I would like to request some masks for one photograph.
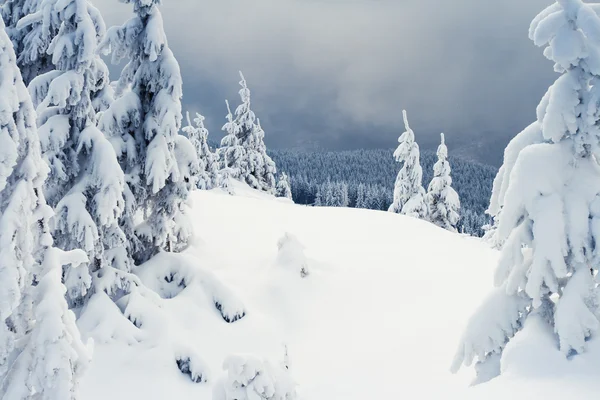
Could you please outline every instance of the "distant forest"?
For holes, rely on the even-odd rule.
[[[288,150],[270,150],[269,152],[276,164],[279,171],[287,173],[290,178],[293,200],[299,204],[350,207],[359,207],[371,209],[386,210],[392,202],[394,182],[401,165],[393,159],[393,149],[376,149],[372,150],[324,151]],[[449,156],[452,172],[453,186],[460,196],[461,206],[461,220],[459,224],[460,231],[480,237],[483,233],[481,227],[488,223],[489,219],[485,212],[489,202],[493,180],[497,172],[497,168],[458,157]],[[423,169],[423,185],[426,190],[433,174],[433,164],[438,160],[434,151],[421,151],[421,165]]]

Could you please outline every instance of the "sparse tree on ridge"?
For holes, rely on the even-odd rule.
[[[219,178],[218,175],[219,168],[217,156],[210,149],[208,142],[208,131],[204,125],[204,121],[205,117],[198,113],[194,119],[194,125],[192,125],[188,112],[186,115],[188,125],[183,128],[195,150],[199,165],[199,171],[197,179],[197,187],[201,189],[211,189],[217,186]]]
[[[250,187],[273,194],[276,190],[276,169],[275,164],[266,152],[266,147],[264,143],[264,132],[259,121],[251,109],[250,92],[243,74],[240,72],[241,79],[240,84],[241,88],[239,92],[242,102],[235,110],[235,118],[231,113],[228,105],[227,123],[222,128],[227,134],[222,140],[219,152],[221,168],[227,168],[231,170],[230,176],[247,183]]]
[[[600,155],[600,135],[597,129],[600,112],[600,60],[597,56],[597,49],[600,44],[600,18],[591,6],[579,0],[560,0],[540,13],[532,22],[529,35],[536,45],[546,47],[543,54],[555,63],[554,69],[562,74],[548,90],[538,107],[538,115],[543,141],[524,146],[518,153],[503,197],[496,236],[503,245],[495,276],[496,290],[474,315],[468,325],[454,360],[453,371],[458,370],[462,364],[469,365],[477,358],[478,381],[489,379],[500,373],[500,362],[503,350],[512,337],[532,320],[547,325],[556,333],[557,347],[566,356],[585,352],[587,340],[597,334],[600,324],[598,319],[597,290],[594,276],[598,270],[600,234],[600,174],[596,160]]]
[[[434,166],[434,176],[428,187],[427,199],[429,214],[429,220],[438,226],[451,231],[456,232],[456,228],[459,220],[460,201],[457,193],[452,187],[452,179],[450,175],[451,171],[450,165],[447,159],[448,153],[445,143],[444,135],[442,132],[441,137],[441,143],[437,150],[438,160]]]
[[[402,134],[398,140],[400,143],[394,154],[395,159],[403,165],[397,176],[394,189],[394,199],[388,211],[422,219],[427,216],[427,205],[425,200],[426,194],[422,184],[422,170],[420,164],[419,146],[415,141],[414,133],[408,123],[407,115],[405,110],[403,110],[403,118],[406,131]]]
[[[179,65],[168,45],[159,8],[160,0],[128,0],[133,6],[135,16],[121,26],[110,28],[101,46],[105,53],[112,52],[112,61],[117,64],[124,59],[129,59],[122,72],[116,88],[116,100],[102,117],[102,126],[113,141],[121,141],[120,158],[128,186],[125,212],[121,222],[130,242],[137,262],[144,262],[161,250],[178,251],[186,246],[190,233],[190,227],[181,227],[178,223],[185,221],[186,203],[191,186],[180,171],[176,156],[176,150],[182,118],[181,112],[182,80]],[[135,225],[136,213],[139,209],[145,217],[143,224]]]
[[[277,183],[276,192],[276,196],[279,197],[283,197],[287,198],[291,200],[292,198],[292,194],[288,176],[285,172],[282,172]]]

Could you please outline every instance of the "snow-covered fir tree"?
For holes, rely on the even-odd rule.
[[[223,368],[226,372],[226,376],[217,381],[213,388],[213,400],[250,400],[254,399],[275,400],[293,400],[297,399],[296,385],[287,367],[275,365],[265,360],[261,360],[253,356],[245,356],[233,355],[227,357],[223,364]]]
[[[442,132],[441,137],[441,143],[437,150],[438,160],[434,166],[434,176],[428,187],[427,199],[430,221],[440,227],[455,232],[460,217],[459,213],[460,207],[460,203],[458,195],[452,187],[452,179],[450,175],[451,171],[450,165],[447,159],[448,153],[445,143],[444,135]]]
[[[181,110],[182,80],[179,65],[168,45],[159,8],[160,0],[128,0],[133,6],[135,16],[121,26],[110,28],[101,46],[103,52],[112,54],[112,61],[116,64],[127,58],[128,62],[123,69],[116,88],[116,100],[102,117],[101,126],[114,142],[121,142],[117,147],[128,186],[125,212],[121,223],[130,243],[136,262],[143,262],[161,250],[178,251],[186,246],[191,231],[189,226],[179,226],[185,220],[186,206],[191,184],[179,170],[176,146],[183,144],[179,134],[182,118]],[[136,224],[138,215],[144,219],[143,224]]]
[[[264,132],[259,121],[251,109],[251,100],[250,91],[243,75],[240,71],[241,82],[241,88],[239,92],[242,102],[236,109],[234,118],[227,102],[228,110],[227,121],[223,128],[227,135],[221,140],[221,146],[218,152],[222,169],[227,168],[231,170],[230,175],[246,183],[253,188],[274,194],[276,190],[276,168],[275,164],[266,152],[266,147],[264,143]]]
[[[282,172],[277,183],[276,192],[276,196],[279,197],[284,197],[290,199],[292,199],[292,194],[289,179],[286,173]]]
[[[549,324],[556,334],[557,346],[565,356],[584,352],[587,340],[596,334],[599,328],[596,284],[593,279],[599,269],[600,241],[600,172],[596,161],[600,155],[600,135],[596,127],[600,121],[600,59],[598,49],[600,42],[600,18],[591,6],[579,0],[560,0],[542,11],[532,22],[529,34],[536,45],[545,46],[544,55],[555,63],[554,69],[562,74],[550,88],[538,107],[538,117],[544,142],[526,145],[518,154],[506,185],[496,235],[503,245],[495,276],[496,292],[483,304],[469,322],[452,366],[455,371],[463,364],[470,365],[476,357],[480,382],[498,374],[502,352],[507,343],[534,315]]]
[[[97,53],[97,46],[105,31],[101,14],[86,0],[68,0],[57,2],[53,0],[42,0],[40,7],[43,20],[61,20],[62,24],[56,36],[51,38],[48,50],[56,69],[34,78],[31,85],[35,104],[39,104],[37,108],[39,133],[43,154],[51,169],[44,189],[48,202],[55,210],[56,215],[53,222],[53,234],[56,246],[64,250],[82,249],[88,254],[89,264],[87,268],[68,268],[64,278],[71,304],[78,304],[88,295],[92,282],[92,276],[108,266],[123,271],[129,271],[131,264],[127,249],[127,240],[117,221],[124,210],[124,176],[111,143],[96,126],[96,106],[105,102],[105,89],[108,84],[108,69]]]
[[[32,319],[32,302],[31,287],[33,275],[42,259],[45,248],[51,244],[48,226],[48,221],[53,211],[45,203],[42,187],[48,173],[48,168],[42,159],[40,145],[36,127],[35,114],[29,95],[20,75],[11,41],[4,30],[4,24],[0,21],[0,71],[0,142],[0,280],[2,287],[0,291],[0,379],[1,382],[8,370],[15,346],[29,330]]]
[[[490,243],[494,248],[500,248],[503,244],[496,235],[499,221],[500,213],[504,204],[504,200],[510,179],[511,173],[515,165],[518,156],[523,149],[532,144],[538,143],[542,143],[544,140],[542,133],[542,120],[545,112],[544,103],[543,101],[537,109],[537,120],[531,124],[513,138],[509,143],[505,149],[503,163],[494,180],[489,206],[486,212],[492,218],[492,222],[485,227],[485,231],[484,239]]]
[[[33,289],[35,323],[26,337],[26,344],[14,362],[7,378],[3,383],[2,391],[4,399],[27,400],[34,398],[44,400],[65,399],[74,400],[79,399],[79,386],[81,379],[91,360],[91,347],[83,343],[75,321],[75,315],[68,307],[65,297],[66,289],[62,282],[62,265],[69,265],[74,268],[88,261],[86,254],[81,250],[74,250],[67,252],[51,247],[45,253],[43,263],[37,277],[38,283]]]
[[[17,59],[17,64],[20,69],[24,81],[27,86],[33,78],[54,69],[51,55],[47,53],[51,40],[57,34],[62,21],[48,11],[48,8],[52,8],[53,4],[45,3],[46,13],[42,8],[43,0],[5,0],[0,3],[0,11],[6,25],[7,32],[13,43]]]
[[[77,385],[90,356],[80,340],[73,313],[69,311],[64,297],[66,290],[61,280],[63,263],[80,263],[88,259],[81,249],[67,254],[53,247],[49,227],[52,210],[46,204],[42,186],[50,170],[42,157],[40,142],[37,132],[34,108],[17,66],[16,57],[10,40],[4,29],[4,23],[0,21],[0,168],[0,280],[2,287],[0,293],[0,397],[4,399],[77,399]],[[57,258],[57,254],[63,254],[71,258]]]
[[[390,212],[398,213],[418,218],[425,218],[427,214],[426,194],[422,184],[422,169],[420,163],[420,158],[419,147],[415,140],[414,133],[408,123],[407,115],[405,110],[403,110],[403,118],[406,131],[400,136],[398,140],[400,144],[394,153],[395,161],[403,163],[403,165],[397,176],[394,189],[394,199],[389,208]]]
[[[218,177],[219,167],[218,158],[216,154],[211,151],[208,142],[208,131],[204,125],[205,117],[198,113],[194,119],[194,124],[193,126],[188,112],[187,115],[187,126],[183,129],[195,149],[199,165],[199,171],[196,184],[199,189],[211,189],[217,186],[219,181],[219,175]]]

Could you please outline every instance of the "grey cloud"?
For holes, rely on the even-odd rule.
[[[184,78],[184,108],[206,114],[213,138],[221,138],[219,130],[225,115],[224,98],[237,102],[237,70],[243,70],[253,91],[253,104],[267,132],[267,144],[278,147],[318,145],[331,148],[392,147],[402,130],[401,109],[405,107],[422,147],[435,147],[440,130],[446,133],[450,147],[485,160],[496,162],[506,141],[534,118],[537,103],[553,78],[552,66],[527,38],[528,23],[550,0],[508,0],[497,2],[474,0],[327,0],[164,0],[161,8],[169,41],[181,65]],[[130,7],[113,0],[95,0],[109,25],[123,22],[130,14]]]

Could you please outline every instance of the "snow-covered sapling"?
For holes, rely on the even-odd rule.
[[[400,136],[398,140],[400,144],[394,153],[395,161],[403,163],[403,165],[397,176],[394,189],[394,196],[393,203],[389,206],[389,211],[418,218],[425,218],[428,214],[427,210],[426,195],[425,191],[422,185],[422,169],[420,163],[420,156],[419,147],[415,140],[414,133],[408,123],[407,115],[405,110],[403,110],[403,118],[406,131]]]
[[[226,376],[217,382],[213,388],[213,400],[251,400],[255,399],[272,400],[295,400],[297,397],[296,388],[296,384],[291,377],[288,369],[276,366],[267,361],[262,361],[256,357],[252,356],[233,355],[226,358],[223,364],[223,368],[226,372]]]
[[[278,245],[277,264],[283,266],[292,270],[299,274],[303,278],[307,277],[309,273],[308,261],[305,255],[304,246],[293,234],[287,232],[278,240]]]
[[[438,161],[434,164],[434,176],[428,187],[427,199],[429,214],[429,220],[433,223],[442,228],[455,232],[459,219],[460,202],[458,194],[452,187],[452,182],[450,165],[447,159],[448,154],[443,132],[441,135],[441,143],[437,150]]]

